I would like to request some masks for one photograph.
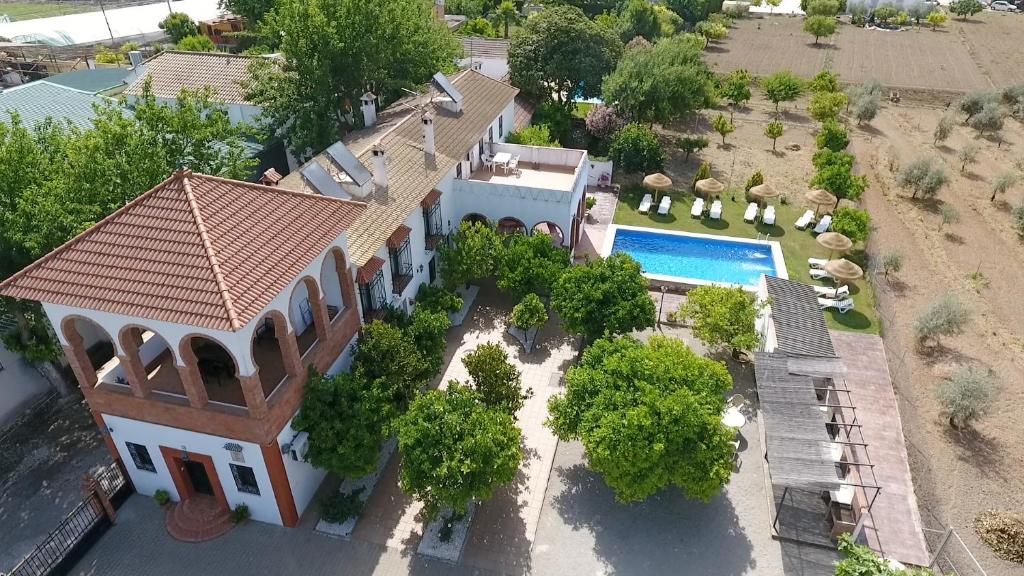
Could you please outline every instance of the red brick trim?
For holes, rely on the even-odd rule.
[[[276,441],[261,445],[261,450],[282,521],[283,525],[287,527],[295,527],[298,523],[298,512],[295,504],[286,470],[284,466],[281,450],[278,443]]]
[[[191,483],[184,469],[185,451],[164,446],[159,447],[181,500],[185,500],[191,497],[194,493]],[[217,502],[226,510],[230,509],[211,456],[189,452],[186,456],[188,460],[202,463],[211,482]]]
[[[90,410],[92,416],[98,427],[106,445],[113,459],[117,462],[121,462],[121,457],[114,441],[108,431],[102,414],[94,410]]]

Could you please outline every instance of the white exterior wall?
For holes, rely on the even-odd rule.
[[[299,516],[301,516],[315,495],[316,491],[327,474],[324,470],[318,469],[307,463],[293,460],[290,454],[286,454],[282,457],[289,482],[294,502]],[[278,445],[282,446],[291,443],[296,434],[289,421],[278,437]]]
[[[106,425],[136,489],[140,494],[151,495],[158,489],[166,489],[177,502],[180,498],[160,449],[161,446],[211,457],[227,502],[232,509],[239,504],[247,504],[254,520],[280,525],[282,521],[260,447],[256,444],[231,439],[192,432],[140,421],[104,414]],[[252,468],[260,491],[260,496],[237,491],[229,465],[233,463]],[[137,469],[124,442],[129,442],[145,445],[156,468],[156,473]],[[244,462],[233,462],[231,453],[223,447],[228,442],[239,444],[243,449]]]
[[[771,305],[761,307],[761,311],[755,321],[755,326],[756,330],[761,337],[761,349],[766,352],[773,352],[777,347],[777,338],[773,319]],[[758,303],[769,302],[769,298],[765,276],[763,274],[759,281],[756,298]]]

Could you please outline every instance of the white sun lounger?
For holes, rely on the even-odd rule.
[[[817,225],[813,230],[815,234],[820,234],[826,232],[829,228],[832,222],[832,215],[824,215]]]
[[[824,266],[830,261],[826,259],[812,258],[808,258],[808,263],[811,268],[816,268],[820,269],[825,267]]]
[[[836,298],[842,296],[848,296],[850,292],[848,284],[837,289],[823,286],[812,286],[818,296],[828,298]]]
[[[758,212],[758,207],[757,203],[751,202],[746,209],[744,216],[744,221],[750,223],[754,222],[757,216]]]
[[[645,194],[642,199],[640,203],[638,208],[638,212],[644,214],[648,213],[652,205],[653,199],[651,194]]]
[[[715,200],[712,204],[710,210],[709,215],[711,219],[721,219],[722,211],[722,204],[720,200]]]
[[[828,279],[832,279],[831,275],[826,271],[822,269],[811,268],[809,271],[809,275],[814,279],[819,280]]]
[[[846,298],[840,300],[825,298],[818,298],[819,304],[823,310],[831,308],[835,309],[841,313],[845,313],[854,308],[854,303],[852,299]]]
[[[672,202],[670,196],[664,196],[659,204],[658,213],[660,215],[668,215]]]
[[[814,216],[814,211],[808,210],[795,222],[795,226],[797,229],[804,230],[808,227],[813,220]]]
[[[692,217],[699,217],[703,214],[704,208],[704,199],[700,198],[695,199],[690,212]]]
[[[774,225],[776,220],[776,215],[774,206],[770,205],[766,207],[762,216],[762,222],[767,225]]]

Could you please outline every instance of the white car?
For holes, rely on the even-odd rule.
[[[1015,12],[1019,9],[1013,4],[1004,0],[997,0],[991,3],[990,8],[994,11],[1006,11]]]

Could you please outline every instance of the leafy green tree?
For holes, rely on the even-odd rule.
[[[665,37],[669,37],[686,30],[686,23],[680,16],[663,5],[658,4],[654,6],[661,28],[660,36]]]
[[[772,152],[776,151],[776,145],[777,139],[783,135],[784,131],[784,126],[781,120],[776,119],[769,122],[764,129],[764,135],[772,140],[773,144]]]
[[[723,80],[718,93],[727,100],[731,104],[730,115],[730,121],[735,108],[749,101],[752,96],[750,89],[752,78],[746,70],[741,69],[733,72]]]
[[[870,214],[865,210],[849,207],[840,207],[833,213],[832,230],[846,236],[856,243],[865,242],[870,234],[871,230],[871,221]]]
[[[890,4],[884,4],[876,8],[873,13],[875,18],[883,23],[887,23],[897,16],[898,12],[896,8]]]
[[[649,294],[649,282],[641,273],[640,265],[626,254],[618,253],[603,259],[590,261],[583,265],[570,267],[561,277],[552,292],[551,306],[558,312],[567,333],[583,335],[584,343],[589,343],[603,336],[621,334],[653,326],[655,322],[655,310],[654,303]]]
[[[977,14],[983,10],[983,5],[977,0],[953,0],[948,7],[949,11],[954,14],[962,17],[965,22],[968,17]]]
[[[768,76],[760,81],[760,85],[767,99],[775,104],[775,111],[778,112],[780,103],[794,101],[803,93],[803,80],[788,71],[780,71]]]
[[[617,111],[634,122],[664,124],[683,118],[696,111],[712,104],[714,92],[713,76],[702,59],[700,48],[689,35],[680,35],[662,40],[649,49],[627,51],[613,72],[604,79],[603,98],[605,102],[614,102]]]
[[[645,0],[627,0],[619,12],[617,19],[617,31],[622,42],[628,42],[634,38],[640,36],[651,42],[656,41],[661,35],[662,26],[655,8],[651,3]]]
[[[809,91],[813,94],[825,92],[831,93],[840,92],[841,88],[838,74],[826,70],[822,70],[812,78],[808,85]]]
[[[199,31],[197,25],[188,14],[180,12],[173,12],[166,17],[157,25],[160,29],[165,31],[173,43],[179,43],[185,38],[191,36],[198,35]]]
[[[844,534],[839,537],[838,544],[838,550],[844,559],[836,563],[835,576],[935,576],[934,572],[925,568],[896,569],[887,560],[878,555],[868,546],[856,544],[850,534]]]
[[[688,162],[689,157],[693,153],[704,149],[708,147],[709,143],[708,138],[701,136],[683,136],[676,140],[676,147],[684,152],[684,162]]]
[[[694,28],[694,32],[704,39],[704,48],[706,49],[710,41],[715,41],[725,39],[728,35],[728,28],[724,25],[720,23],[707,21],[703,21],[698,23]]]
[[[986,413],[991,405],[993,399],[1001,387],[991,370],[976,366],[966,366],[942,383],[936,391],[938,398],[949,418],[950,425],[958,429],[968,426],[972,421],[976,420]]]
[[[470,500],[487,500],[498,486],[511,482],[515,478],[522,456],[520,445],[521,433],[510,414],[489,408],[482,402],[479,393],[452,381],[446,390],[433,390],[422,395],[413,402],[408,412],[397,421],[398,447],[401,454],[400,483],[402,490],[421,501],[429,518],[436,518],[442,510],[449,509],[456,513],[464,512]]]
[[[696,288],[688,292],[686,299],[679,307],[677,318],[690,322],[694,334],[702,343],[711,348],[726,346],[734,352],[756,349],[760,343],[760,337],[755,327],[755,322],[761,309],[756,302],[754,295],[739,287],[734,288],[708,285]]]
[[[507,143],[554,148],[560,148],[561,144],[552,134],[549,124],[533,124],[516,131],[508,134],[506,138]]]
[[[848,100],[848,96],[841,92],[819,92],[812,95],[808,110],[812,118],[820,122],[836,121],[843,109],[847,106]]]
[[[671,485],[679,487],[686,497],[708,501],[729,481],[733,468],[734,447],[730,444],[735,434],[721,423],[721,413],[725,407],[724,394],[732,388],[732,380],[723,364],[697,355],[680,340],[654,335],[646,345],[630,337],[596,341],[584,354],[580,364],[569,369],[566,375],[566,392],[550,398],[548,425],[561,441],[581,440],[585,448],[589,466],[601,474],[620,502],[640,501]]]
[[[525,24],[513,33],[510,43],[508,57],[511,82],[525,93],[541,100],[554,99],[558,104],[568,108],[573,106],[573,98],[590,98],[600,96],[603,78],[614,70],[624,46],[615,33],[588,19],[579,9],[569,6],[551,6],[526,20]]]
[[[384,105],[404,95],[403,89],[417,89],[439,71],[454,72],[454,61],[462,54],[461,46],[444,24],[435,17],[431,4],[420,0],[390,0],[386,2],[367,2],[363,0],[281,0],[263,20],[261,28],[267,36],[280,40],[279,50],[284,62],[259,58],[251,66],[253,80],[247,89],[249,101],[263,108],[264,117],[298,159],[307,159],[339,139],[351,126],[348,120],[352,107],[368,89],[374,92]]]
[[[443,365],[446,346],[446,334],[451,325],[447,312],[418,308],[410,315],[407,323],[402,326],[404,332],[420,353],[425,363],[423,379],[429,380],[435,376]]]
[[[930,340],[938,344],[941,336],[947,336],[961,333],[970,320],[971,313],[968,307],[952,292],[947,292],[922,312],[914,322],[913,329],[919,343],[923,344]]]
[[[411,337],[397,325],[376,320],[363,327],[353,360],[353,372],[367,380],[371,386],[379,387],[381,400],[391,406],[395,413],[402,413],[421,388],[426,385],[432,376],[431,367]]]
[[[254,27],[261,23],[266,15],[277,5],[277,0],[219,0],[219,7],[223,10],[242,17],[250,27]]]
[[[543,326],[548,320],[548,316],[547,311],[543,303],[537,295],[532,293],[526,295],[513,309],[510,320],[512,325],[525,331]]]
[[[571,263],[568,251],[554,245],[550,237],[544,234],[536,234],[529,236],[521,234],[513,234],[508,238],[506,247],[498,254],[496,275],[498,288],[518,299],[532,293],[546,295],[550,294],[555,284]]]
[[[943,13],[938,11],[933,11],[927,15],[926,21],[931,25],[931,28],[934,32],[939,27],[945,25],[947,20],[947,16]]]
[[[807,4],[806,15],[810,17],[817,16],[823,16],[830,17],[834,20],[839,11],[840,7],[838,0],[810,0]]]
[[[812,164],[816,170],[820,171],[830,167],[841,167],[852,171],[853,164],[855,159],[853,155],[845,152],[836,152],[828,148],[820,148],[812,157]]]
[[[782,0],[765,0],[765,2],[770,8],[770,15],[772,15],[775,8],[780,6],[782,2]]]
[[[517,9],[515,3],[510,0],[503,0],[495,10],[494,18],[500,24],[503,30],[503,38],[508,39],[510,25],[514,24],[519,21],[519,14]]]
[[[837,29],[837,23],[834,16],[825,16],[818,15],[807,17],[804,21],[803,30],[810,35],[814,37],[814,44],[817,45],[821,37],[828,37],[834,35]]]
[[[446,286],[451,289],[461,284],[467,284],[471,281],[489,276],[493,273],[501,251],[501,241],[495,230],[491,227],[480,223],[463,222],[453,238],[454,247],[443,244],[439,246],[441,266],[441,276]]]
[[[812,160],[818,171],[808,184],[813,188],[822,188],[834,195],[839,200],[843,199],[856,200],[861,197],[868,184],[866,177],[852,174],[853,156],[848,154],[832,152],[826,148],[817,152]]]
[[[991,188],[992,192],[990,199],[991,202],[994,202],[997,196],[1005,193],[1014,187],[1019,181],[1019,177],[1014,171],[1008,171],[1000,174],[994,181]]]
[[[818,134],[815,139],[817,148],[820,150],[827,149],[836,152],[840,152],[846,149],[850,141],[848,131],[838,122],[833,119],[825,119]]]
[[[490,21],[482,17],[467,20],[459,29],[460,34],[466,36],[471,36],[489,38],[493,38],[497,37],[497,32],[492,25]]]
[[[719,11],[722,6],[722,0],[666,0],[665,5],[688,23],[693,24],[706,19],[715,12]]]
[[[424,282],[420,284],[415,301],[417,308],[421,307],[430,310],[440,312],[451,313],[458,312],[463,307],[464,301],[453,291],[440,286],[431,285]]]
[[[662,170],[666,160],[665,154],[657,135],[646,125],[634,123],[626,126],[614,137],[610,146],[610,156],[614,162],[617,169],[627,173],[650,173]]]
[[[718,114],[712,121],[712,126],[717,133],[722,137],[722,145],[725,146],[726,142],[726,136],[735,131],[735,127],[731,121],[722,114]]]
[[[212,40],[208,37],[204,35],[191,35],[185,37],[175,45],[177,50],[193,52],[214,52],[216,48]]]
[[[520,371],[508,361],[508,355],[500,345],[488,342],[480,345],[461,360],[468,372],[472,388],[479,394],[482,402],[489,408],[506,412],[514,417],[526,400],[532,396],[532,389],[523,390]]]

